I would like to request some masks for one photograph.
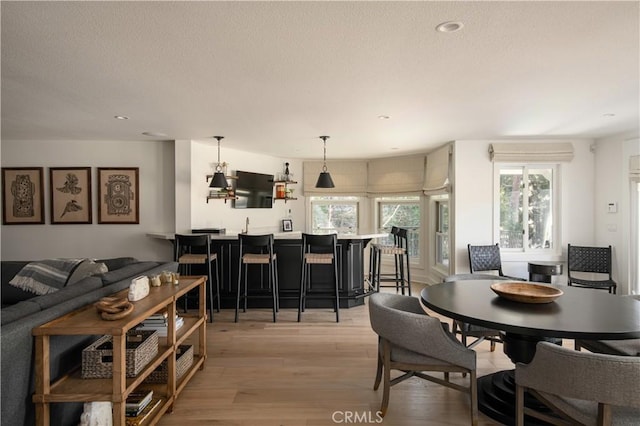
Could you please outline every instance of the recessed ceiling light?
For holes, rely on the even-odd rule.
[[[463,28],[464,24],[460,22],[454,21],[447,21],[449,22],[444,22],[435,27],[438,32],[440,32],[449,33],[458,31]]]
[[[396,147],[392,147],[389,149],[393,150],[397,150],[400,148]]]
[[[113,117],[116,119],[121,120],[128,120],[129,118],[129,117],[121,115],[117,115]]]
[[[146,136],[155,137],[168,137],[168,135],[164,133],[158,132],[143,132],[142,134]]]
[[[384,120],[390,119],[390,116],[386,115],[379,115],[378,118]]]
[[[615,117],[615,114],[613,113],[607,113],[603,114],[603,117]]]

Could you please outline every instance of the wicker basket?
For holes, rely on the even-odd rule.
[[[179,380],[193,364],[194,352],[192,345],[180,345],[176,353],[177,358],[176,361],[176,372],[177,380]],[[144,381],[144,383],[167,383],[168,379],[168,361],[164,360]]]
[[[126,377],[134,377],[158,354],[158,333],[154,330],[132,330],[127,333],[126,364]],[[83,350],[82,355],[82,368],[81,375],[83,379],[94,378],[111,378],[113,374],[113,369],[112,362],[113,358],[112,341],[112,336],[106,334]]]

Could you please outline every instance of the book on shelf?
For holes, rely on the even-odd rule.
[[[142,330],[154,330],[158,332],[159,337],[167,337],[168,328],[167,324],[152,323],[148,323],[144,321],[135,329]],[[177,316],[175,324],[175,331],[179,330],[184,324],[184,318]]]
[[[140,414],[152,400],[153,396],[153,390],[137,389],[130,393],[126,400],[125,405],[125,411],[127,416],[136,416]]]
[[[126,426],[138,426],[142,424],[146,420],[150,418],[154,410],[159,406],[163,399],[157,398],[153,398],[140,413],[136,416],[129,416],[125,418],[126,422]]]

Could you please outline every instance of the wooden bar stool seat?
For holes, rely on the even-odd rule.
[[[279,299],[277,262],[277,258],[273,248],[273,242],[274,238],[273,234],[255,235],[239,234],[239,264],[238,283],[236,297],[235,322],[238,322],[239,317],[240,301],[243,300],[243,312],[246,312],[249,295],[247,282],[248,270],[248,265],[260,265],[261,274],[259,279],[262,279],[262,267],[266,265],[268,269],[267,287],[273,302],[273,322],[276,322],[276,314],[279,310]]]
[[[179,270],[182,275],[192,275],[192,265],[205,265],[207,277],[207,289],[208,297],[206,302],[210,311],[209,321],[213,322],[214,299],[217,303],[216,308],[217,312],[220,312],[220,295],[219,272],[217,258],[217,253],[211,253],[211,239],[209,234],[188,235],[182,234],[176,234],[174,248],[174,260],[179,263]],[[188,295],[184,295],[184,305],[185,313],[188,308]],[[215,264],[215,275],[212,268],[212,264]],[[214,275],[215,277],[215,291],[214,288]]]
[[[339,287],[337,263],[337,234],[318,235],[302,233],[302,261],[298,317],[300,323],[302,314],[305,309],[307,297],[307,290],[313,285],[311,274],[313,265],[318,266],[332,266],[332,270],[331,275],[333,283],[333,289],[321,289],[314,287],[313,295],[309,297],[326,299],[330,297],[334,299],[334,310],[336,314],[336,322],[339,322]]]

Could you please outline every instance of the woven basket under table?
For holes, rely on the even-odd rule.
[[[194,354],[193,345],[180,345],[176,353],[176,380],[180,379],[193,364]],[[164,360],[144,381],[144,383],[167,383],[168,379],[168,361]]]
[[[154,330],[131,330],[127,333],[126,364],[126,377],[134,377],[158,354],[158,333]],[[113,358],[112,341],[112,335],[105,335],[83,350],[82,355],[82,368],[81,375],[83,379],[96,378],[111,378],[113,374]],[[104,348],[98,349],[101,345]]]

